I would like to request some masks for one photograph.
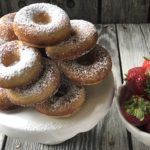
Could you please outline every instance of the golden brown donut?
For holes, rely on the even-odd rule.
[[[22,45],[22,43],[18,41],[12,41],[1,45],[0,48],[0,86],[4,88],[12,88],[29,84],[34,81],[35,81],[37,77],[38,77],[42,70],[42,58],[40,54],[36,49]]]
[[[55,44],[60,42],[67,38],[70,34],[71,30],[70,21],[68,16],[65,12],[65,11],[55,5],[50,4],[46,3],[38,3],[36,4],[32,4],[21,9],[17,12],[15,17],[14,20],[14,30],[19,39],[20,40],[29,44],[36,47],[44,47],[46,46]]]
[[[59,62],[61,66],[62,70],[67,77],[71,80],[80,85],[88,85],[100,83],[111,71],[112,65],[111,57],[110,56],[106,49],[103,48],[98,45],[96,45],[96,47],[87,54],[75,60],[69,61],[63,61]]]
[[[44,69],[42,74],[38,80],[34,83],[30,85],[18,88],[13,89],[9,89],[7,90],[7,94],[10,99],[12,103],[23,106],[30,106],[35,104],[38,103],[45,101],[45,99],[46,99],[54,94],[58,87],[60,82],[60,74],[58,69],[56,65],[53,61],[46,59],[44,59]]]
[[[9,13],[11,14],[4,15],[4,16],[0,18],[0,43],[4,43],[8,41],[10,41],[17,40],[18,39],[14,32],[13,28],[13,24],[14,18],[16,13]]]
[[[47,115],[52,116],[62,117],[66,117],[70,116],[79,110],[85,101],[86,99],[85,89],[83,87],[77,86],[71,83],[70,81],[63,78],[61,85],[58,90],[56,94],[52,97],[50,97],[43,103],[35,105],[36,110]]]
[[[95,45],[97,41],[98,36],[97,33],[95,26],[91,23],[87,21],[81,20],[71,20],[72,32],[72,34],[69,39],[66,40],[56,45],[51,46],[47,47],[46,48],[46,52],[48,56],[54,59],[69,60],[75,59],[82,55],[83,55],[89,52],[91,48],[93,48]]]
[[[11,110],[17,107],[15,106],[17,105],[15,105],[12,103],[10,101],[6,93],[5,89],[1,88],[0,89],[0,110]]]

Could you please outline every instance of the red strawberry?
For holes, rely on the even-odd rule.
[[[125,103],[127,100],[131,98],[134,93],[133,88],[132,88],[127,84],[123,86],[120,91],[120,97],[119,95],[120,103],[121,105]]]
[[[147,66],[145,72],[146,75],[150,76],[150,66]]]
[[[143,63],[143,67],[146,69],[145,72],[146,74],[150,74],[150,59],[146,57],[143,58],[145,59]]]
[[[143,67],[145,68],[150,66],[150,59],[146,57],[143,58],[145,59],[143,63]]]
[[[138,96],[132,96],[129,100],[124,103],[125,104],[121,106],[121,110],[124,117],[128,122],[135,126],[141,126],[145,124],[150,121],[150,102],[146,100],[142,97]]]
[[[134,68],[133,68],[128,71],[127,80],[128,81],[127,84],[134,89],[134,93],[137,94],[144,94],[144,89],[146,88],[146,84],[147,76],[145,74],[145,68],[143,67],[136,67]]]
[[[145,126],[145,131],[149,133],[150,133],[150,120]]]

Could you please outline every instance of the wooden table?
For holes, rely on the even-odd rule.
[[[150,150],[150,148],[146,146],[139,142],[131,135],[127,131],[123,125],[117,113],[115,105],[113,105],[112,109],[106,117],[101,121],[99,123],[95,128],[88,132],[80,134],[69,140],[59,145],[53,146],[49,146],[36,143],[31,143],[24,141],[19,140],[21,139],[15,139],[1,135],[0,138],[0,148],[3,150],[17,150],[15,149],[24,150]],[[98,43],[108,49],[112,57],[113,63],[113,71],[115,79],[117,83],[117,87],[123,82],[123,78],[128,69],[132,67],[140,65],[143,61],[143,56],[148,56],[150,48],[150,25],[146,24],[140,24],[136,25],[131,24],[129,25],[123,24],[117,25],[111,24],[113,25],[97,25],[99,36]]]

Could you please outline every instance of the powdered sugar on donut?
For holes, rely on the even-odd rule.
[[[31,68],[37,57],[37,51],[36,53],[33,49],[26,46],[21,45],[17,45],[17,42],[13,41],[14,42],[8,42],[0,46],[0,78],[4,78],[4,79],[8,80],[16,76],[21,76],[24,72],[26,69]],[[6,55],[6,53],[10,51],[11,52],[15,50],[18,49],[20,58],[21,59],[10,66],[6,67],[2,62],[4,55]]]
[[[10,41],[17,40],[18,39],[14,33],[13,26],[13,22],[15,14],[16,13],[11,13],[6,15],[5,15],[1,18],[0,19],[0,38],[4,40],[5,41]]]
[[[7,41],[1,38],[0,39],[0,45],[1,45],[7,42]]]
[[[0,18],[0,23],[13,23],[15,15],[17,14],[15,13],[11,13],[7,14]]]
[[[96,53],[95,55],[96,57],[94,63],[90,65],[82,65],[77,62],[77,60],[61,62],[61,65],[64,71],[68,74],[70,71],[70,75],[71,77],[72,72],[74,76],[79,78],[82,81],[86,80],[84,79],[89,79],[94,80],[92,79],[96,76],[101,76],[102,79],[109,71],[110,73],[112,63],[111,60],[111,58],[109,54],[106,50],[102,48],[97,45],[90,53]]]
[[[70,24],[69,18],[65,11],[58,7],[57,6],[46,3],[40,3],[36,4],[32,4],[23,8],[18,12],[17,13],[14,20],[15,24],[17,24],[19,28],[23,28],[26,29],[26,34],[31,34],[33,31],[34,33],[33,29],[37,31],[35,32],[42,33],[47,33],[45,34],[56,32],[54,31],[58,30],[58,29]],[[40,13],[47,13],[50,17],[50,22],[46,24],[38,24],[33,21],[33,16]]]
[[[30,96],[37,95],[37,93],[40,94],[43,92],[43,89],[44,91],[47,86],[48,88],[48,85],[53,84],[55,78],[57,77],[56,74],[55,69],[57,68],[54,68],[55,66],[53,62],[49,60],[46,60],[45,58],[45,62],[44,66],[45,66],[43,74],[41,76],[38,80],[38,81],[30,85],[20,88],[16,88],[14,89],[16,93],[20,94],[18,95],[26,96]]]
[[[52,111],[54,111],[60,108],[61,107],[69,108],[71,103],[74,103],[75,101],[79,101],[84,90],[84,88],[82,87],[77,87],[76,85],[72,85],[70,88],[70,89],[67,94],[63,96],[58,98],[59,97],[55,97],[55,96],[51,98],[48,100],[51,105]]]
[[[95,27],[94,24],[91,23],[87,21],[83,20],[71,20],[71,22],[72,32],[74,33],[73,36],[72,36],[68,39],[60,43],[59,45],[71,44],[75,44],[79,42],[83,42],[88,40],[86,39],[90,39],[93,38],[94,34],[95,36],[97,32]]]

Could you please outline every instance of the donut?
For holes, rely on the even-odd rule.
[[[7,41],[2,38],[0,38],[0,45],[1,45],[7,42]]]
[[[97,41],[98,36],[97,33],[95,26],[91,23],[87,21],[81,20],[70,20],[72,29],[71,35],[69,38],[62,42],[56,45],[46,47],[46,52],[48,57],[50,57],[54,59],[68,60],[72,60],[78,58],[78,57],[87,53],[94,47]]]
[[[16,13],[9,13],[11,14],[4,15],[4,16],[0,18],[0,45],[8,41],[18,40],[16,39],[18,39],[14,32],[13,28],[13,24],[14,18]]]
[[[40,3],[36,4],[32,4],[23,8],[19,11],[17,12],[15,17],[14,20],[14,29],[15,33],[21,41],[23,41],[29,44],[30,45],[37,47],[44,47],[46,46],[55,44],[60,42],[67,38],[70,34],[71,30],[70,21],[68,16],[65,12],[65,11],[58,7],[54,5],[46,3]]]
[[[112,65],[111,57],[110,56],[106,49],[103,48],[98,45],[96,45],[96,47],[87,54],[75,60],[65,61],[60,61],[59,63],[65,75],[71,80],[77,84],[82,85],[88,85],[100,83],[111,71]]]
[[[2,88],[0,88],[0,110],[4,111],[5,110],[11,110],[17,108],[15,107],[17,106],[12,103],[10,101],[6,93],[6,90]]]
[[[44,114],[51,116],[62,117],[66,117],[70,116],[79,110],[85,101],[86,99],[85,89],[83,87],[72,84],[69,80],[63,79],[59,88],[56,94],[52,97],[50,97],[43,103],[35,105],[36,110]]]
[[[7,88],[13,88],[29,84],[35,80],[39,75],[42,70],[42,58],[38,51],[35,49],[30,47],[24,46],[21,42],[17,41],[12,41],[1,45],[0,48],[0,87]]]
[[[46,99],[54,94],[58,87],[60,82],[60,74],[56,64],[52,61],[47,59],[44,59],[44,69],[41,76],[40,77],[35,83],[19,88],[9,89],[7,90],[7,94],[10,99],[12,103],[23,106],[31,106],[37,103],[43,102]]]

